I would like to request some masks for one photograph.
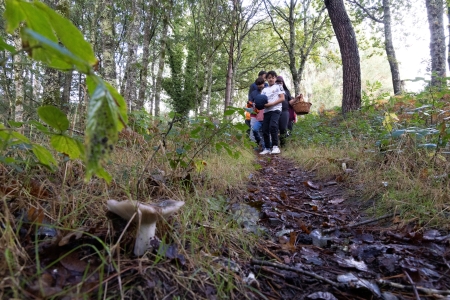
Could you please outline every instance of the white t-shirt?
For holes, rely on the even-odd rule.
[[[274,102],[279,99],[279,95],[284,93],[283,87],[281,85],[275,84],[274,85],[265,87],[262,91],[261,93],[267,96],[268,98],[268,103],[270,103]],[[282,109],[282,103],[277,103],[279,104],[269,107],[264,108],[264,113],[271,111],[279,110],[280,112]]]

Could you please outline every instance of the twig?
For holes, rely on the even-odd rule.
[[[396,214],[392,213],[389,213],[391,214],[384,215],[380,217],[373,219],[368,220],[352,224],[342,226],[338,226],[333,228],[328,228],[330,229],[323,230],[323,233],[330,233],[336,231],[334,230],[338,230],[346,228],[351,228],[367,224],[379,221],[380,220],[392,217]]]
[[[407,271],[404,271],[404,273],[408,279],[411,284],[411,285],[413,289],[414,294],[416,298],[416,300],[420,300],[420,296],[419,295],[416,287],[414,283],[414,282],[410,276]]]
[[[445,295],[450,295],[450,290],[439,290],[416,286],[417,291],[424,293],[428,295],[442,295],[447,296]],[[381,285],[386,285],[390,287],[409,291],[413,290],[414,287],[410,286],[403,285],[398,283],[391,282],[381,279],[377,279],[376,282]]]
[[[334,287],[339,288],[340,286],[339,284],[315,273],[309,271],[301,270],[302,269],[287,266],[276,263],[270,262],[253,259],[252,258],[251,263],[255,265],[264,265],[295,272],[310,276],[327,283],[333,286]]]

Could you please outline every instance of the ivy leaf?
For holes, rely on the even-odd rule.
[[[72,159],[76,159],[80,157],[82,153],[80,149],[79,145],[76,140],[68,136],[62,135],[53,135],[51,138],[51,144],[53,148],[59,152],[67,155]]]
[[[49,151],[41,145],[33,144],[32,149],[33,152],[41,164],[42,164],[53,170],[57,163],[50,151]]]
[[[66,116],[60,109],[56,107],[51,105],[46,105],[48,106],[42,106],[37,109],[38,114],[41,119],[47,124],[53,128],[61,132],[61,133],[65,131],[69,128],[69,121]]]

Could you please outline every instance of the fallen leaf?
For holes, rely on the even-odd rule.
[[[42,224],[44,217],[44,211],[40,208],[31,207],[28,212],[27,214],[28,220],[32,223],[37,223]]]
[[[80,272],[80,273],[84,272],[87,266],[88,266],[87,262],[79,259],[78,254],[77,252],[71,252],[65,256],[60,260],[61,264],[67,269],[73,271]]]
[[[343,198],[336,198],[334,199],[329,201],[330,204],[339,204],[345,201],[345,199]]]
[[[282,191],[280,194],[281,199],[286,200],[288,197],[286,193],[287,192]]]
[[[85,230],[86,232],[87,230],[87,228],[81,227],[83,228],[76,229],[76,230],[69,233],[62,238],[58,244],[58,246],[62,246],[66,245],[71,241],[77,240],[81,238]]]
[[[337,300],[337,298],[332,294],[328,292],[317,292],[312,294],[311,294],[306,297],[306,299],[311,300]]]
[[[306,181],[305,183],[304,181],[304,185],[315,190],[320,190],[320,186],[315,184],[314,183],[310,181]]]

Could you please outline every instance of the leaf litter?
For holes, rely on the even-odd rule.
[[[251,261],[250,266],[259,282],[259,289],[268,298],[277,299],[414,299],[416,290],[421,299],[435,299],[450,296],[450,253],[448,236],[436,229],[430,229],[424,232],[417,230],[413,224],[402,227],[395,223],[396,214],[390,214],[379,217],[366,215],[359,200],[346,199],[343,181],[339,178],[329,178],[322,182],[315,177],[313,172],[309,173],[297,168],[290,168],[292,162],[278,156],[268,159],[260,156],[258,162],[262,167],[259,173],[253,176],[252,186],[258,189],[258,194],[246,199],[250,202],[277,202],[269,205],[262,203],[259,224],[267,230],[266,238],[260,240],[260,254]],[[275,206],[280,222],[275,224],[271,219]],[[296,275],[286,276],[283,271],[288,270]],[[274,168],[278,172],[270,172]]]
[[[252,176],[239,202],[211,198],[207,201],[213,210],[228,212],[231,221],[238,223],[243,230],[260,236],[259,242],[250,261],[240,260],[231,246],[224,246],[218,254],[203,253],[205,262],[229,273],[248,288],[240,293],[236,299],[315,299],[414,299],[418,294],[421,299],[438,299],[450,296],[450,235],[436,229],[420,230],[413,224],[400,225],[394,213],[379,217],[365,215],[358,200],[346,199],[342,178],[330,178],[322,182],[315,177],[314,173],[291,167],[293,163],[277,155],[269,159],[259,158],[260,170]],[[64,231],[51,225],[41,208],[33,207],[16,219],[22,219],[23,225],[19,233],[22,246],[31,257],[37,251],[41,259],[38,266],[24,268],[23,273],[32,278],[22,292],[31,299],[44,298],[78,299],[84,293],[95,293],[110,281],[109,289],[121,291],[121,279],[129,281],[139,277],[139,286],[152,291],[151,300],[180,295],[187,299],[217,299],[216,288],[206,281],[210,275],[202,272],[185,255],[185,250],[175,241],[154,241],[151,256],[139,261],[126,255],[132,252],[133,239],[131,235],[120,235],[129,224],[117,216],[108,215],[113,228],[108,228],[103,224],[93,224],[70,231]],[[104,242],[111,238],[121,247],[111,247],[112,257],[121,256],[120,265],[106,261]],[[178,278],[193,278],[197,278],[187,290],[177,282]],[[209,229],[206,219],[204,224],[194,224],[199,228]]]

